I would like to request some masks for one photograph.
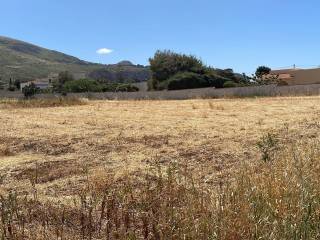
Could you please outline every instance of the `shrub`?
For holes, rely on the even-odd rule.
[[[226,81],[223,85],[224,88],[231,88],[239,86],[234,82],[232,81]]]
[[[153,82],[153,79],[149,79],[147,82],[147,87],[148,91],[152,91],[155,90]]]
[[[26,98],[30,98],[34,96],[35,94],[39,93],[40,89],[33,83],[32,83],[28,85],[23,88],[22,91],[25,97]]]
[[[103,89],[102,85],[97,82],[98,81],[87,79],[80,79],[78,80],[74,80],[66,82],[63,86],[63,91],[68,92],[73,92],[77,93],[82,92],[101,92]]]
[[[272,160],[276,152],[279,148],[279,142],[275,135],[270,133],[268,133],[262,137],[260,141],[258,141],[257,145],[260,151],[262,156],[262,160],[265,162],[268,162]]]
[[[7,90],[10,91],[15,91],[16,90],[15,86],[11,85],[12,86],[9,86]]]
[[[167,85],[168,90],[175,90],[186,89],[201,88],[210,87],[210,82],[202,76],[199,74],[194,73],[190,72],[182,72],[184,73],[179,73],[175,75],[168,80],[168,87]]]
[[[229,81],[229,79],[216,74],[214,71],[213,71],[206,73],[204,76],[204,78],[208,81],[210,86],[212,87],[219,88],[223,88],[224,83],[227,81]]]
[[[102,91],[105,92],[135,92],[139,91],[139,88],[135,86],[130,84],[119,83],[115,83],[113,84],[104,84],[102,88]]]
[[[19,80],[15,80],[14,82],[14,86],[18,89],[22,88],[21,87],[21,81]]]
[[[53,87],[54,91],[59,92],[65,91],[63,89],[63,88],[66,83],[74,80],[74,76],[69,71],[59,72],[58,78],[57,80],[53,82]]]
[[[116,87],[116,92],[138,92],[139,90],[139,88],[133,85],[129,84],[118,84],[117,89]]]

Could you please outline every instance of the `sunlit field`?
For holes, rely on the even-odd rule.
[[[320,239],[320,97],[285,97],[279,98],[260,98],[174,101],[90,101],[82,99],[62,100],[0,101],[0,178],[1,182],[0,215],[0,232],[4,239],[246,239]]]

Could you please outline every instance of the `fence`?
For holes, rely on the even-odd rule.
[[[269,96],[295,96],[316,95],[320,95],[320,84],[314,84],[310,85],[281,86],[272,85],[233,88],[229,88],[219,89],[211,88],[193,89],[173,91],[163,91],[141,92],[132,92],[114,93],[110,92],[100,93],[72,93],[68,94],[68,97],[80,97],[92,99],[126,100],[141,100],[145,99],[156,100],[179,100],[201,98],[212,98],[235,97]],[[22,92],[14,92],[0,91],[0,98],[23,98]],[[35,96],[42,99],[59,97],[62,95],[56,94],[40,94]]]

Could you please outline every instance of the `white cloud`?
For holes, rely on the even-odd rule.
[[[98,49],[96,52],[97,54],[102,55],[106,55],[111,53],[114,51],[112,49],[104,48],[100,48],[102,49]]]

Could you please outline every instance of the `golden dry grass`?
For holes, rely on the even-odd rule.
[[[61,107],[27,108],[0,108],[0,120],[2,124],[2,130],[0,134],[0,154],[1,192],[7,192],[14,189],[20,195],[24,193],[35,194],[37,201],[71,204],[72,200],[86,185],[88,181],[97,189],[104,188],[107,184],[106,176],[118,179],[129,175],[138,177],[146,173],[151,165],[158,165],[161,169],[174,163],[187,167],[197,177],[197,181],[219,187],[238,177],[236,173],[244,171],[242,165],[248,161],[252,163],[259,162],[261,157],[256,143],[267,133],[272,133],[276,136],[281,136],[279,142],[285,146],[290,142],[298,139],[319,139],[320,97],[289,97],[285,98],[263,98],[241,99],[171,101],[90,101],[84,105]],[[258,165],[249,170],[257,173],[262,168],[266,174],[269,167]],[[241,239],[225,233],[221,234],[229,239]],[[279,171],[277,177],[281,175],[280,171],[286,167],[279,163]],[[258,181],[261,176],[252,174],[252,179]],[[190,201],[194,203],[200,201],[193,196]],[[205,216],[209,213],[198,208]],[[261,184],[261,189],[266,186]]]
[[[299,97],[295,98],[266,98],[222,100],[157,101],[95,101],[89,102],[85,105],[56,108],[20,108],[0,109],[0,119],[2,126],[0,137],[2,148],[10,149],[10,154],[4,154],[2,149],[0,168],[2,173],[6,175],[4,187],[10,188],[15,187],[28,191],[31,186],[27,180],[32,171],[38,166],[39,176],[39,194],[44,197],[53,197],[58,198],[72,194],[65,184],[70,180],[75,187],[81,181],[78,177],[84,166],[94,173],[96,169],[104,169],[120,175],[125,171],[137,171],[142,170],[151,162],[160,162],[164,165],[172,161],[187,162],[193,169],[201,169],[207,181],[215,181],[220,177],[226,177],[244,159],[255,157],[257,153],[255,143],[264,133],[272,131],[276,132],[287,126],[291,129],[303,128],[306,122],[311,122],[319,117],[320,111],[320,97]]]
[[[84,99],[72,97],[65,98],[67,97],[56,97],[58,98],[42,99],[28,99],[30,100],[22,99],[0,99],[0,106],[2,109],[23,108],[36,108],[55,107],[64,107],[69,106],[84,105],[89,101],[86,99]]]

